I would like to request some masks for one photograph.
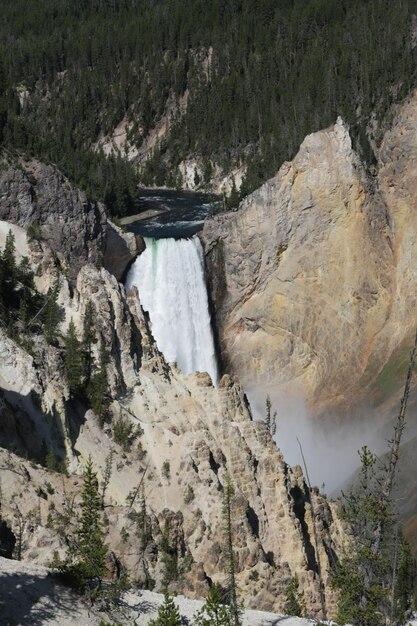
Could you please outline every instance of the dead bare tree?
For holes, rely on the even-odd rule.
[[[414,345],[411,351],[409,365],[404,389],[400,405],[400,410],[394,428],[394,434],[392,439],[388,442],[389,446],[388,460],[384,474],[382,485],[378,520],[374,532],[374,539],[371,548],[371,553],[377,555],[380,549],[383,536],[387,520],[387,514],[390,504],[392,489],[394,484],[399,455],[402,434],[406,423],[405,419],[413,372],[416,358],[417,346],[417,330],[416,332]],[[375,574],[372,567],[369,567],[364,582],[364,596],[372,584]]]
[[[417,347],[417,331],[416,333],[414,346],[410,354],[410,359],[405,386],[400,406],[400,410],[394,428],[394,436],[389,442],[389,458],[386,470],[385,480],[383,486],[381,507],[386,508],[390,499],[396,472],[402,435],[406,424],[405,419],[406,411],[410,390],[412,375],[415,363]],[[375,533],[375,540],[372,552],[377,553],[379,549],[383,530],[383,524],[384,518],[382,515]]]
[[[135,502],[140,492],[147,470],[149,466],[149,462],[148,462],[143,472],[137,487],[131,491],[128,495],[126,499],[127,503],[130,508],[133,508]]]
[[[111,479],[112,467],[114,451],[111,449],[109,454],[106,458],[105,463],[105,467],[103,473],[103,479],[101,485],[100,502],[100,506],[101,510],[104,510],[105,504],[105,495]]]
[[[309,491],[313,531],[315,546],[317,568],[317,572],[319,580],[319,589],[321,610],[323,621],[327,620],[327,614],[325,594],[324,587],[321,564],[316,520],[316,516],[313,498],[312,489],[307,466],[301,443],[297,436],[297,441],[299,445],[304,467],[305,475]]]

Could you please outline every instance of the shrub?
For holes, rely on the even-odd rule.
[[[299,581],[296,573],[291,579],[291,581],[287,589],[286,598],[285,611],[287,615],[293,616],[304,617],[306,613],[306,608],[304,596],[304,592],[299,592]]]
[[[130,450],[132,444],[131,439],[133,427],[132,423],[126,418],[120,417],[118,421],[115,422],[113,429],[113,435],[115,442],[121,446],[126,453]]]
[[[41,234],[39,222],[35,220],[29,226],[27,230],[27,236],[28,240],[34,240],[39,241],[41,238]]]
[[[195,626],[235,626],[236,622],[234,613],[231,607],[223,603],[221,588],[217,585],[212,585],[205,603],[197,613],[194,622]]]
[[[158,611],[158,615],[156,619],[149,622],[149,626],[181,626],[182,622],[178,607],[176,606],[174,601],[172,597],[165,590],[164,597],[164,603],[160,606]]]
[[[168,480],[170,479],[170,462],[167,460],[165,460],[162,466],[162,476]]]
[[[191,503],[195,498],[195,494],[193,489],[191,485],[188,485],[186,490],[184,494],[184,502],[187,504]]]
[[[55,492],[55,490],[53,486],[52,486],[50,482],[45,482],[45,486],[48,494],[53,495]]]

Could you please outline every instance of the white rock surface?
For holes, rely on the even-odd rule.
[[[1,624],[15,626],[98,626],[101,620],[119,623],[123,626],[131,626],[133,618],[135,626],[146,626],[157,615],[158,607],[163,601],[163,595],[144,590],[131,591],[124,595],[120,610],[114,615],[109,614],[87,606],[74,592],[58,583],[49,573],[49,569],[22,562],[0,558],[0,608]],[[314,620],[246,609],[243,616],[243,626],[312,626],[318,623]],[[192,623],[192,616],[201,608],[203,601],[197,600],[190,600],[182,596],[177,596],[175,600],[181,615]],[[407,626],[417,626],[417,618],[406,621]]]
[[[27,241],[26,230],[16,225],[6,221],[0,219],[0,253],[3,249],[5,244],[6,238],[10,230],[11,230],[14,235],[15,239],[15,243],[16,257],[18,261],[24,256],[28,256],[28,248]]]
[[[101,619],[107,620],[108,616],[104,613],[100,615],[90,609],[69,589],[60,585],[49,575],[48,569],[32,564],[5,559],[0,557],[0,618],[2,626],[76,626],[98,626]]]
[[[163,601],[163,595],[148,591],[135,591],[126,593],[123,599],[122,609],[126,616],[124,620],[118,612],[115,617],[87,606],[74,592],[58,583],[50,574],[47,568],[23,562],[0,558],[0,607],[1,623],[13,626],[81,626],[98,626],[101,620],[115,621],[125,626],[132,624],[132,618],[137,626],[145,626],[157,615],[158,607]],[[271,626],[280,623],[286,626],[308,626],[316,622],[300,618],[284,616],[266,612],[247,610],[244,615],[243,626]],[[181,615],[191,620],[194,614],[201,608],[203,601],[191,600],[179,595],[174,599],[179,608]]]

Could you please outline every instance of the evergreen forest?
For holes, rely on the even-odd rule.
[[[0,140],[5,148],[56,163],[72,181],[98,199],[103,200],[113,215],[123,215],[137,208],[137,184],[178,185],[178,164],[186,157],[199,156],[205,165],[201,187],[207,186],[216,163],[226,172],[235,165],[248,164],[248,171],[240,195],[244,195],[275,173],[283,161],[293,158],[305,135],[332,124],[340,114],[349,124],[358,149],[371,166],[373,149],[393,103],[404,98],[416,82],[416,28],[417,0],[270,0],[143,0],[30,0],[3,0],[0,28]],[[169,132],[157,145],[139,177],[136,166],[119,156],[108,157],[93,147],[125,118],[129,121],[129,142],[139,148],[171,103],[171,123]],[[186,98],[186,108],[179,105]]]

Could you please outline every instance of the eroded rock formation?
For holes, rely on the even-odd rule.
[[[68,180],[54,167],[42,164],[35,160],[29,161],[10,162],[3,159],[0,170],[0,219],[31,230],[32,237],[44,241],[51,249],[65,272],[74,281],[82,266],[88,262],[98,265],[102,264],[120,280],[128,265],[138,252],[138,245],[134,235],[124,233],[107,218],[103,206],[99,203],[88,200],[86,194],[72,187]]]
[[[289,469],[262,422],[254,422],[241,387],[226,374],[216,389],[205,372],[183,376],[173,364],[168,365],[158,351],[135,290],[127,294],[112,273],[87,262],[67,279],[60,271],[59,250],[62,241],[42,236],[27,247],[39,289],[45,294],[60,273],[60,329],[63,334],[72,319],[80,337],[85,309],[90,300],[95,305],[97,342],[93,347],[96,358],[103,342],[111,358],[107,369],[111,422],[100,428],[97,418],[82,400],[71,401],[63,372],[63,340],[48,346],[41,335],[34,338],[30,354],[2,332],[0,371],[2,422],[0,429],[1,445],[41,462],[47,449],[68,460],[69,478],[18,458],[12,452],[0,451],[2,471],[2,514],[14,526],[20,518],[31,520],[23,528],[21,540],[22,557],[44,564],[49,562],[55,550],[63,554],[71,522],[65,522],[69,504],[75,496],[74,511],[80,506],[81,468],[91,454],[101,482],[107,458],[113,450],[113,469],[105,500],[109,547],[140,584],[152,578],[160,588],[165,573],[163,545],[166,540],[176,553],[179,576],[170,586],[197,597],[206,593],[208,580],[226,581],[222,508],[222,488],[228,472],[236,488],[233,517],[238,585],[245,603],[260,608],[282,610],[290,577],[297,572],[310,612],[318,612],[317,557],[313,539],[310,498],[314,498],[318,519],[320,557],[325,570],[343,535],[334,507],[316,492],[308,492],[300,468]],[[12,200],[8,194],[1,215],[26,226],[33,221],[24,218],[24,207],[33,208],[31,204],[20,204],[20,214],[11,214]],[[140,517],[145,498],[150,534],[142,551]],[[132,425],[124,443],[115,442],[115,425],[122,420]],[[132,503],[131,498],[143,477],[144,489]],[[326,582],[328,604],[331,609],[335,600]],[[27,191],[27,182],[23,180],[23,196]]]

